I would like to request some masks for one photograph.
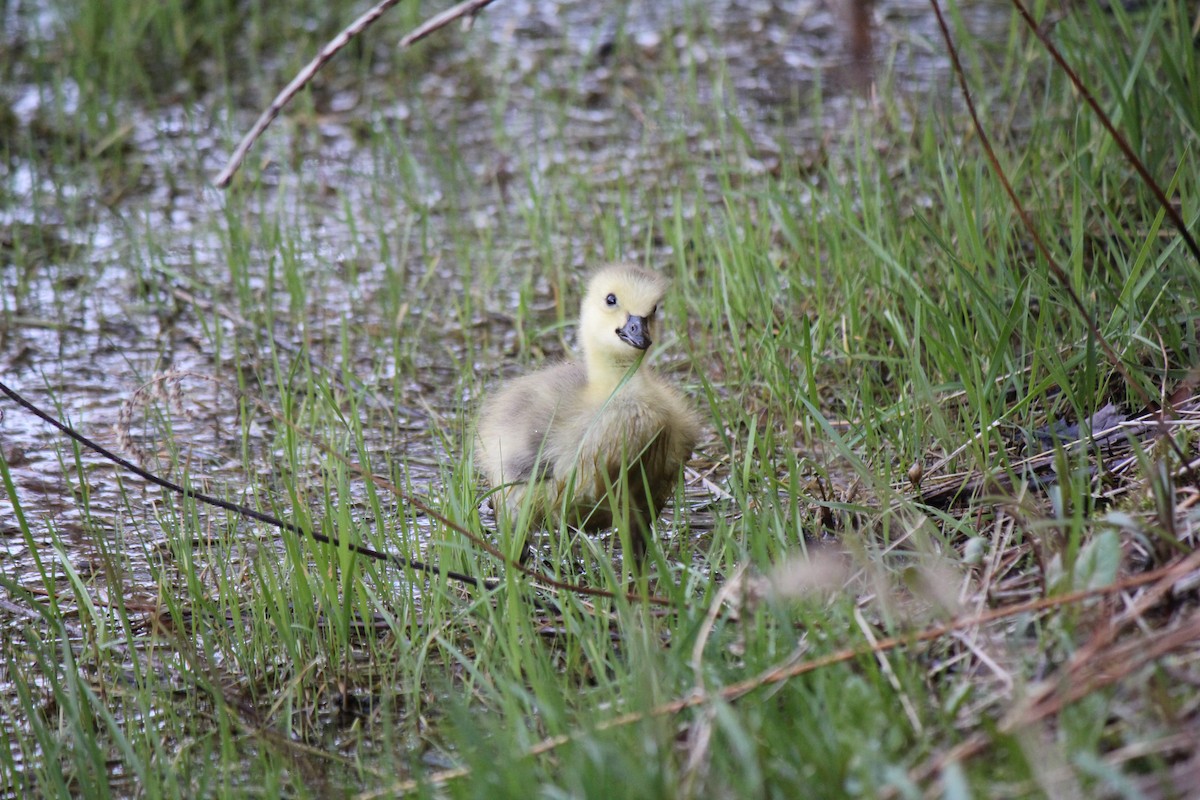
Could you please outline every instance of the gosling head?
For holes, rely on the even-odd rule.
[[[589,365],[625,368],[637,360],[653,341],[656,311],[668,285],[666,280],[658,275],[633,265],[617,264],[601,268],[591,278],[581,306],[580,321],[580,341]]]

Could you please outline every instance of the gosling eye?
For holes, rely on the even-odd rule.
[[[652,317],[656,315],[658,310],[658,305],[656,304],[652,310],[650,316],[653,316]]]
[[[617,299],[614,293],[609,293],[605,299],[606,304],[610,307],[617,306]]]

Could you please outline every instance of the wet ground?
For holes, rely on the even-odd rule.
[[[461,456],[460,432],[480,387],[564,346],[557,295],[563,275],[575,275],[609,252],[634,260],[669,261],[673,256],[653,227],[678,212],[686,222],[722,199],[722,181],[825,164],[852,115],[870,113],[873,80],[927,108],[931,95],[952,103],[950,78],[928,5],[917,0],[883,0],[874,9],[869,52],[841,14],[816,1],[604,4],[498,1],[480,16],[471,32],[436,34],[418,74],[397,74],[393,42],[368,31],[365,47],[377,53],[367,73],[333,69],[317,78],[311,107],[286,111],[251,154],[232,198],[207,184],[284,74],[243,76],[232,118],[219,92],[179,106],[121,104],[127,123],[113,143],[88,142],[76,165],[56,163],[29,143],[53,138],[58,98],[33,80],[0,89],[10,113],[5,135],[23,143],[0,168],[9,204],[0,211],[0,372],[3,382],[92,438],[156,471],[239,501],[253,502],[247,483],[270,486],[279,443],[255,438],[272,423],[266,410],[236,414],[239,375],[253,393],[301,370],[300,345],[307,342],[318,366],[361,381],[377,452],[403,453],[414,489],[437,494],[445,463]],[[0,500],[0,574],[32,592],[44,591],[33,554],[62,544],[65,558],[84,576],[103,568],[107,548],[126,549],[126,574],[110,577],[114,602],[151,607],[160,591],[148,562],[164,543],[155,523],[164,501],[159,491],[119,472],[6,400],[0,400],[0,446],[34,539],[27,542],[6,499]],[[53,12],[5,4],[8,53],[53,29]],[[976,3],[962,12],[973,29],[1007,31],[1007,7]],[[597,240],[597,227],[561,221],[598,208],[618,216],[619,244]],[[28,616],[7,602],[0,609],[0,637],[6,649],[17,645]],[[698,471],[715,464],[710,487],[696,480],[694,501],[702,507],[720,484],[722,454],[703,453]],[[565,181],[582,206],[547,208],[538,198]],[[690,366],[670,341],[659,362],[686,383]],[[526,303],[540,326],[524,329],[511,321],[517,304]],[[285,283],[288,270],[306,277],[303,296]],[[680,180],[679,152],[696,157],[685,169],[700,180]],[[255,302],[272,311],[250,322],[244,310]],[[721,122],[741,127],[737,136],[720,137]],[[811,100],[819,84],[824,100],[818,111]],[[562,274],[541,274],[551,262]]]

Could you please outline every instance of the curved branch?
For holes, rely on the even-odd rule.
[[[1200,263],[1200,247],[1187,229],[1185,221],[1168,199],[1145,165],[1115,126],[1077,74],[1028,11],[1021,0],[1012,0],[1017,11],[1096,115],[1124,155],[1127,161],[1136,171],[1150,190],[1182,237],[1195,259]]]
[[[273,100],[238,144],[226,165],[212,183],[219,188],[227,188],[249,151],[286,105],[315,75],[327,63],[351,41],[375,22],[389,9],[401,0],[382,0],[346,27],[324,46],[317,54]],[[458,19],[472,17],[495,0],[467,0],[428,19],[400,41],[399,48],[404,49]]]

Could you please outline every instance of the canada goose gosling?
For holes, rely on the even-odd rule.
[[[565,518],[570,525],[590,531],[629,521],[629,539],[638,558],[644,557],[649,526],[656,520],[697,440],[700,425],[698,415],[681,393],[641,362],[655,335],[656,311],[668,285],[664,278],[633,265],[617,264],[602,268],[593,275],[581,304],[579,339],[583,353],[582,363],[572,360],[513,380],[483,403],[478,426],[476,460],[493,489],[496,511],[515,521],[527,502],[534,522],[557,524]]]

